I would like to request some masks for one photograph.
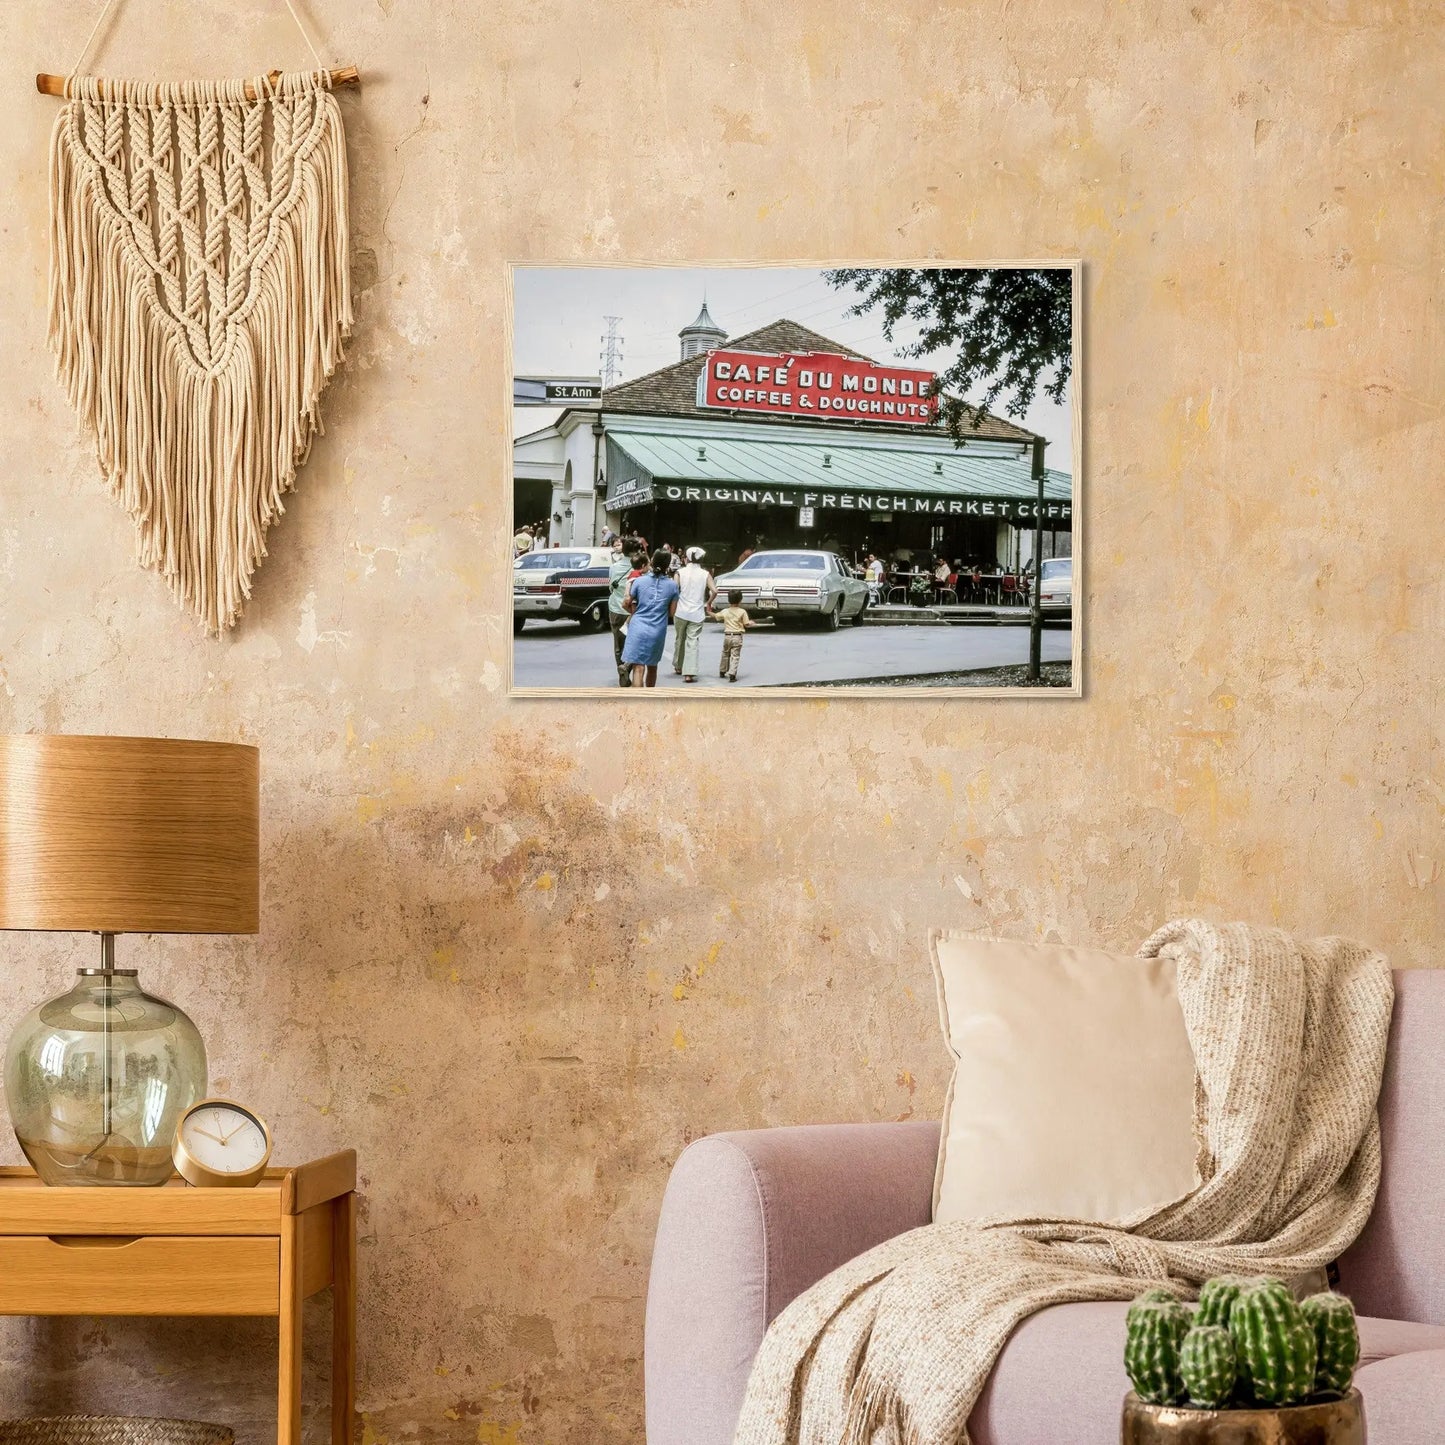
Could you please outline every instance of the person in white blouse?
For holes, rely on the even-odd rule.
[[[886,570],[883,561],[874,554],[870,553],[867,558],[867,562],[865,570],[865,579],[869,588],[871,603],[877,605],[882,599],[883,584]]]
[[[705,556],[704,550],[696,546],[686,549],[686,563],[675,576],[680,592],[674,622],[675,639],[673,665],[674,674],[683,676],[686,683],[696,683],[699,667],[699,651],[703,625],[716,590],[711,574],[701,564]]]

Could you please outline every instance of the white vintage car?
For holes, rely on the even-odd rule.
[[[719,607],[725,605],[727,592],[738,589],[743,593],[742,605],[758,618],[816,618],[825,630],[835,630],[844,619],[860,625],[869,603],[868,586],[834,552],[782,549],[754,552],[736,568],[715,578]]]
[[[1041,616],[1072,618],[1072,558],[1045,558],[1041,567],[1039,600]]]

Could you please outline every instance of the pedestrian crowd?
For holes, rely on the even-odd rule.
[[[529,552],[545,549],[548,545],[547,540],[549,529],[548,522],[544,519],[538,522],[519,526],[513,538],[514,556],[519,557]],[[560,547],[560,542],[553,542],[551,547]]]
[[[655,687],[670,624],[674,633],[672,671],[690,685],[699,679],[704,622],[711,617],[723,626],[719,675],[734,683],[738,679],[744,633],[755,624],[741,604],[743,593],[734,589],[727,594],[726,606],[718,607],[718,592],[711,573],[703,564],[707,555],[701,547],[689,547],[680,555],[666,542],[649,554],[646,538],[635,536],[611,538],[613,556],[609,576],[609,616],[619,687]]]
[[[1026,563],[1016,571],[1002,570],[996,560],[981,558],[965,562],[961,557],[950,561],[944,554],[918,554],[906,547],[899,547],[886,559],[870,552],[862,557],[862,571],[870,592],[871,605],[889,601],[896,589],[903,589],[905,600],[915,606],[943,603],[981,602],[991,600],[1028,603],[1032,565]]]

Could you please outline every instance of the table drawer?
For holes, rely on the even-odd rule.
[[[273,1237],[101,1236],[37,1236],[0,1236],[0,1314],[69,1315],[275,1315],[279,1310],[279,1240]]]

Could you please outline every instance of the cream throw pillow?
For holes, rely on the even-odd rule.
[[[956,1062],[944,1109],[933,1204],[934,1222],[1001,1217],[1058,1218],[1112,1221],[1181,1196],[1196,1185],[1193,1127],[1194,1063],[1177,997],[1173,963],[1085,948],[1015,943],[936,931],[930,939],[944,1035]]]

